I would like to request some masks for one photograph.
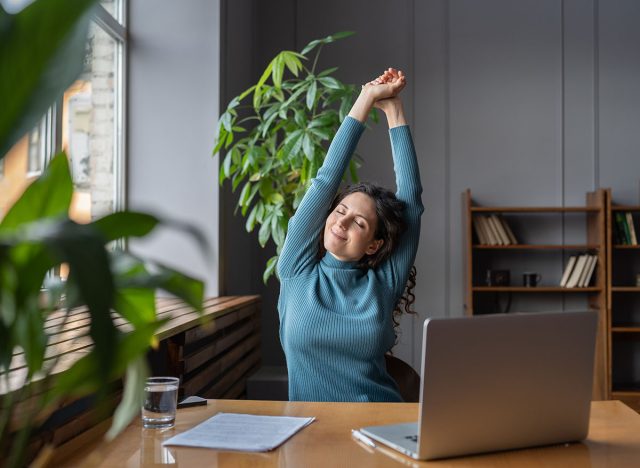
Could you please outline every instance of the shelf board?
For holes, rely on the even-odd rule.
[[[593,292],[601,292],[603,288],[595,287],[565,288],[557,286],[549,287],[551,286],[526,287],[504,286],[497,287],[489,286],[475,286],[471,289],[475,292],[512,292],[535,293],[570,293]]]
[[[630,245],[618,244],[614,244],[613,247],[615,249],[640,249],[640,245]]]
[[[598,244],[547,244],[543,245],[541,244],[526,244],[504,245],[496,245],[474,244],[472,248],[480,250],[598,250],[601,246]]]
[[[640,206],[636,205],[615,205],[617,206],[612,206],[611,209],[613,211],[640,211]]]
[[[636,387],[638,388],[622,388],[618,387],[613,389],[612,392],[613,399],[616,399],[616,397],[635,397],[640,396],[640,385]]]
[[[498,207],[476,206],[470,208],[470,211],[478,213],[482,212],[487,213],[499,213],[497,212],[506,213],[570,213],[593,212],[599,212],[602,208],[593,206],[591,207],[519,207]]]
[[[611,289],[612,292],[640,292],[640,287],[632,286],[612,286]]]
[[[623,333],[640,333],[640,326],[612,326],[611,329],[612,332]]]

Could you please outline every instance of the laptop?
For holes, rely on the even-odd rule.
[[[590,413],[597,319],[597,312],[579,312],[531,313],[493,315],[453,318],[430,318],[424,321],[419,416],[419,422],[359,428],[361,433],[415,459],[426,460],[577,441],[587,436]]]

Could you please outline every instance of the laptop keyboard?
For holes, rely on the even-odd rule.
[[[405,439],[411,440],[412,442],[417,443],[418,437],[417,435],[413,435],[409,436],[405,436]]]

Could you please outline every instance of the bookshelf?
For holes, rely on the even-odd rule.
[[[608,398],[619,399],[640,412],[640,288],[637,284],[637,276],[640,272],[640,245],[632,245],[623,238],[617,216],[628,213],[636,229],[640,220],[640,205],[619,205],[614,202],[610,189],[607,189],[607,272],[608,284],[607,299],[608,369],[607,382]]]
[[[470,315],[504,312],[515,302],[509,311],[538,310],[567,310],[587,307],[597,311],[600,316],[596,341],[596,353],[593,392],[593,400],[608,399],[609,366],[608,355],[608,336],[610,332],[607,319],[607,238],[607,191],[603,189],[587,193],[584,206],[562,207],[504,206],[478,206],[473,200],[471,192],[468,188],[462,195],[463,215],[465,278],[465,314]],[[590,280],[582,287],[560,287],[560,281],[569,257],[587,253],[595,257],[595,266]],[[512,228],[518,243],[506,245],[490,245],[482,242],[477,223],[478,217],[495,215]],[[510,270],[510,283],[490,286],[486,284],[487,269]],[[536,287],[522,286],[522,275],[528,271],[542,272],[542,279]],[[638,253],[638,265],[640,273],[640,247]],[[487,239],[487,229],[482,237]]]

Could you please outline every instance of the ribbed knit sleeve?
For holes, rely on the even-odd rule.
[[[407,224],[407,230],[389,259],[379,267],[382,273],[391,281],[390,285],[396,297],[400,297],[404,290],[411,267],[415,259],[419,242],[420,232],[420,220],[424,209],[421,199],[422,189],[417,158],[410,130],[408,125],[393,127],[389,130],[391,142],[397,188],[396,197],[405,203],[404,219]]]
[[[281,279],[291,278],[310,268],[314,262],[320,234],[325,222],[327,213],[331,203],[338,189],[343,176],[364,129],[364,125],[357,120],[350,117],[346,117],[336,134],[330,146],[324,162],[303,198],[293,217],[289,221],[287,234],[277,265],[278,274]]]

